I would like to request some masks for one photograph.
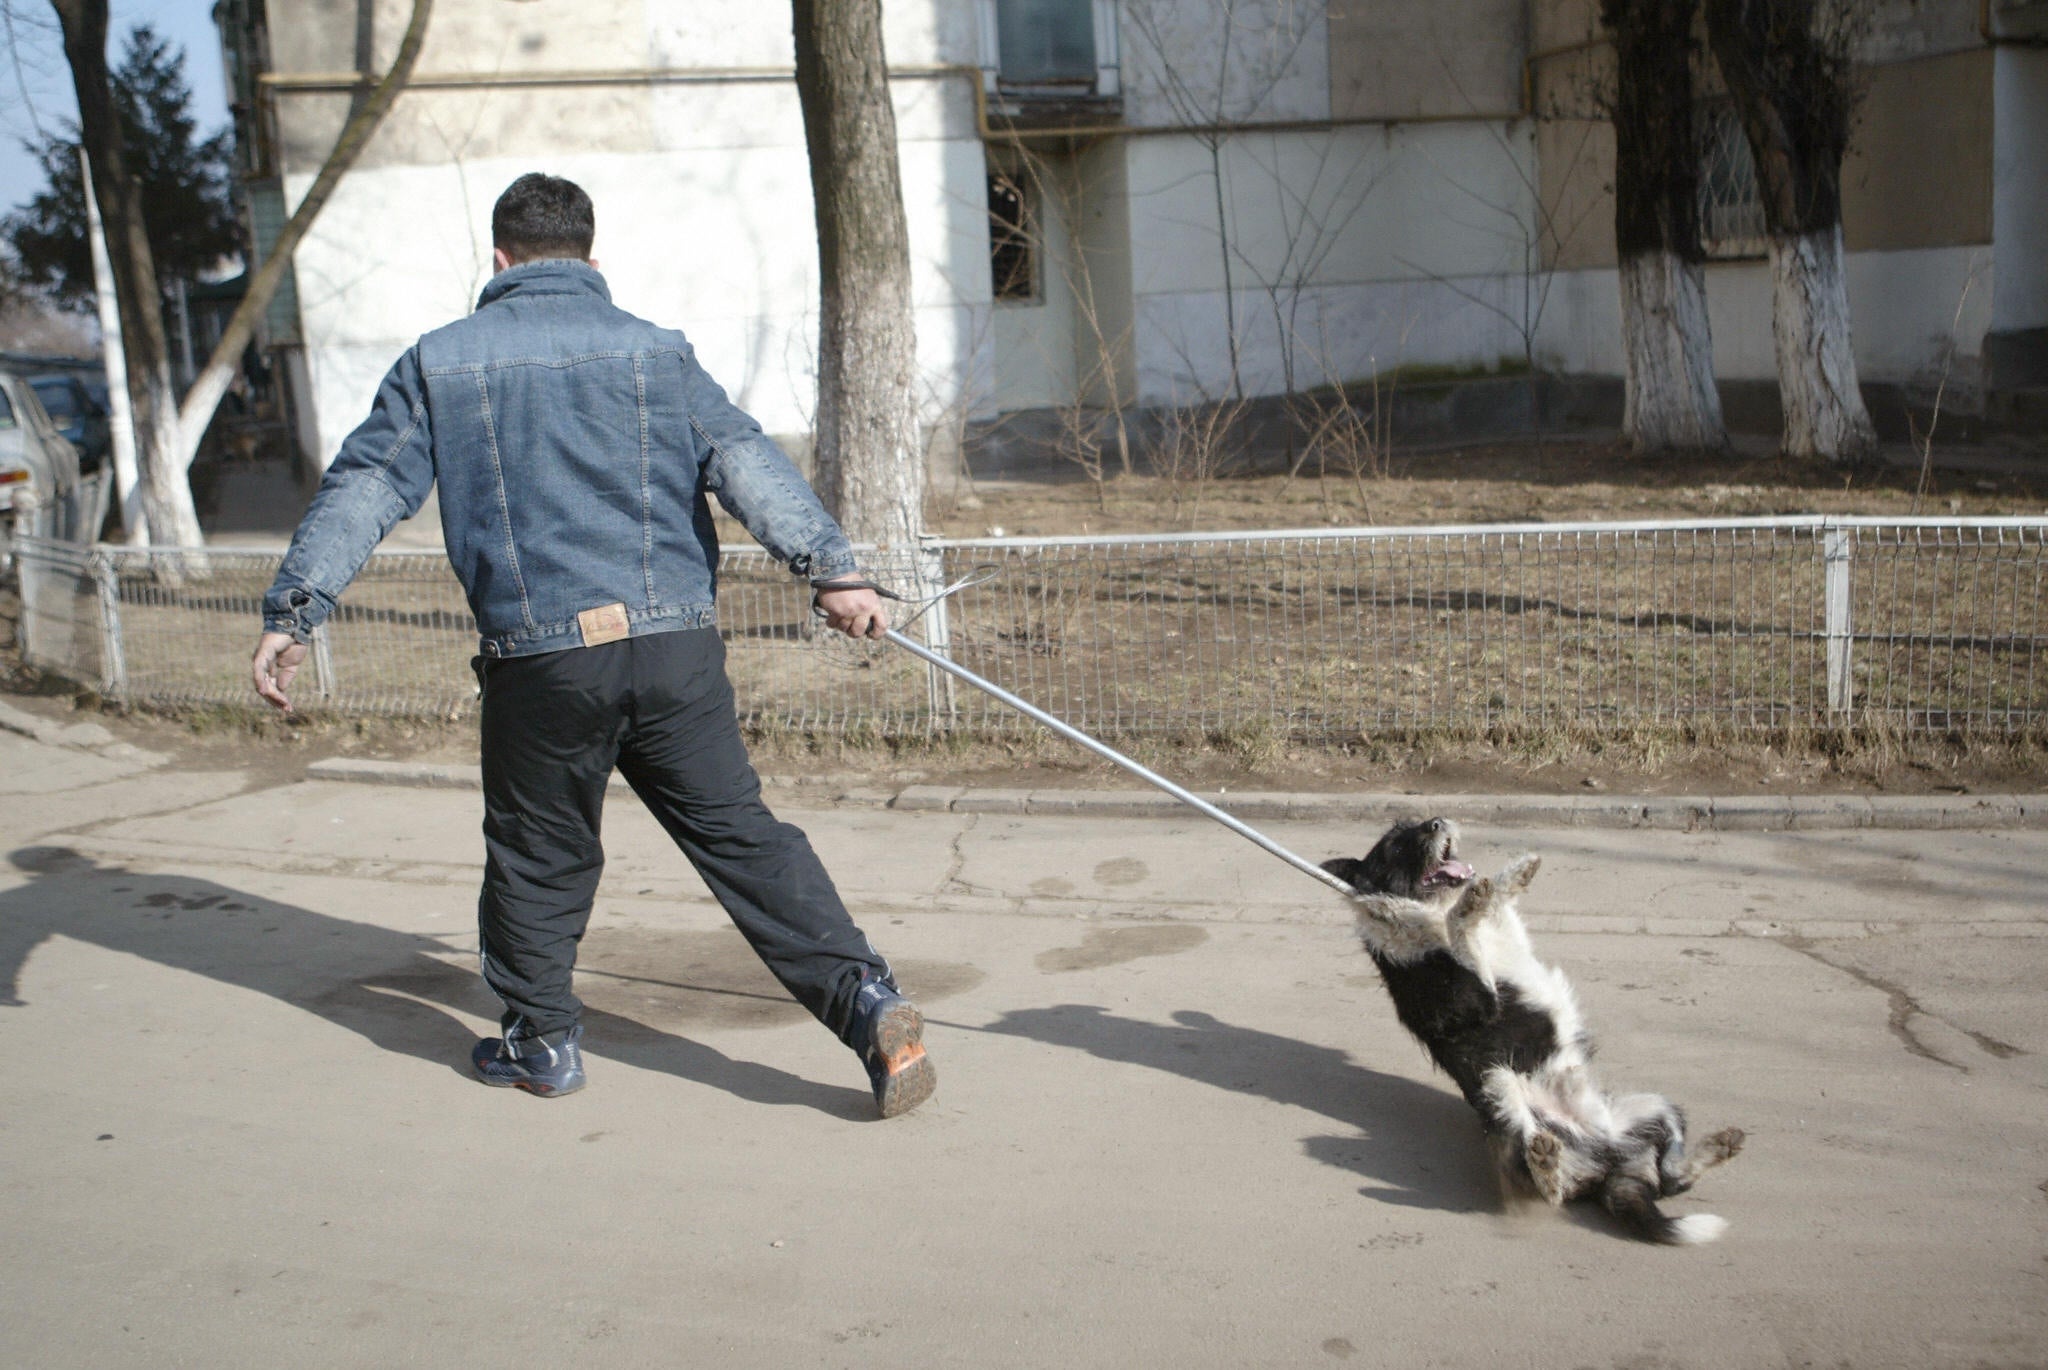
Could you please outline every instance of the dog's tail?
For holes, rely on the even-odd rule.
[[[1639,1177],[1615,1172],[1607,1178],[1602,1190],[1602,1204],[1632,1235],[1644,1240],[1669,1245],[1695,1245],[1713,1241],[1727,1229],[1727,1221],[1717,1216],[1702,1213],[1674,1219],[1660,1211],[1656,1204],[1657,1188]]]

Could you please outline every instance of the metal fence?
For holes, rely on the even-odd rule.
[[[1529,725],[1611,729],[1712,720],[1736,732],[1880,716],[1900,730],[2022,731],[2048,721],[2043,585],[2048,519],[1891,520],[1810,516],[1723,521],[1368,529],[1137,537],[943,540],[926,548],[928,573],[950,579],[980,564],[999,573],[921,621],[914,632],[967,667],[1094,733],[1123,737],[1264,734],[1320,743],[1417,730]],[[26,659],[126,701],[155,704],[247,703],[246,660],[278,552],[168,553],[18,542]],[[983,733],[1028,727],[1001,706],[887,644],[852,643],[809,622],[805,589],[752,549],[722,557],[720,619],[746,720],[757,727],[904,735],[948,728]],[[459,587],[439,554],[377,553],[320,634],[297,690],[305,704],[342,711],[455,717],[474,707],[473,624]]]

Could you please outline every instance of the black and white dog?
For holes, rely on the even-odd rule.
[[[1447,819],[1397,823],[1364,858],[1328,860],[1323,867],[1353,887],[1358,932],[1391,994],[1399,1021],[1418,1038],[1480,1116],[1504,1184],[1511,1193],[1532,1191],[1552,1205],[1595,1198],[1635,1236],[1672,1245],[1713,1241],[1727,1226],[1722,1218],[1704,1214],[1673,1218],[1659,1211],[1656,1200],[1686,1191],[1702,1171],[1737,1155],[1745,1135],[1733,1128],[1706,1137],[1687,1157],[1682,1113],[1668,1100],[1651,1094],[1609,1095],[1592,1079],[1591,1044],[1568,980],[1536,958],[1514,904],[1541,864],[1534,853],[1517,857],[1494,879],[1483,879],[1457,857],[1458,827]]]

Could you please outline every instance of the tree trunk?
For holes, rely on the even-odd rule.
[[[202,437],[240,365],[242,354],[254,335],[258,321],[278,289],[295,250],[344,175],[357,158],[409,79],[424,39],[434,0],[415,0],[412,15],[390,70],[349,118],[315,180],[282,229],[267,258],[249,278],[245,293],[187,394],[179,416],[182,441],[177,455],[179,472],[188,473]]]
[[[1868,459],[1875,452],[1876,438],[1860,395],[1856,365],[1851,346],[1841,229],[1837,227],[1795,237],[1773,236],[1768,247],[1773,286],[1773,331],[1784,418],[1784,448],[1789,455],[1846,462]]]
[[[1773,285],[1773,329],[1787,454],[1850,464],[1875,455],[1876,436],[1861,397],[1852,347],[1841,234],[1840,175],[1856,93],[1844,10],[1820,8],[1834,0],[1704,0],[1710,44],[1742,121],[1754,161],[1769,235]]]
[[[1622,259],[1620,270],[1626,373],[1624,432],[1637,452],[1718,449],[1728,444],[1713,368],[1711,339],[1701,267],[1673,252],[1644,251]]]
[[[99,212],[88,158],[81,149],[82,189],[86,203],[89,252],[93,263],[97,314],[101,326],[104,367],[109,389],[109,437],[118,499],[117,512],[126,541],[132,545],[147,546],[150,536],[142,508],[143,491],[135,444],[136,432],[127,377],[126,351],[103,221]]]
[[[1691,69],[1693,0],[1605,0],[1600,17],[1615,39],[1617,83],[1610,113],[1616,140],[1615,207],[1626,374],[1625,432],[1636,451],[1721,448],[1727,441],[1713,370],[1711,333],[1705,306],[1698,213],[1698,155],[1693,126]]]
[[[915,398],[916,364],[908,240],[881,28],[880,0],[793,0],[796,72],[810,162],[820,265],[820,351],[815,433],[815,479],[820,496],[854,542],[876,543],[889,570],[915,578],[916,551],[923,528],[924,477]]]
[[[176,461],[180,438],[176,394],[171,378],[161,296],[145,227],[139,184],[129,173],[105,55],[108,25],[107,0],[51,0],[61,26],[79,109],[80,132],[104,226],[119,311],[142,481],[142,509],[153,543],[195,548],[203,543],[188,482]]]

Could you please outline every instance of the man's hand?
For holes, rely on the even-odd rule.
[[[865,588],[836,590],[827,585],[815,587],[816,602],[824,612],[828,626],[853,638],[881,638],[889,627],[888,614],[881,598],[874,590]]]
[[[252,678],[255,690],[263,699],[281,711],[289,711],[291,705],[286,691],[310,648],[286,633],[264,632],[260,638],[252,663]]]

